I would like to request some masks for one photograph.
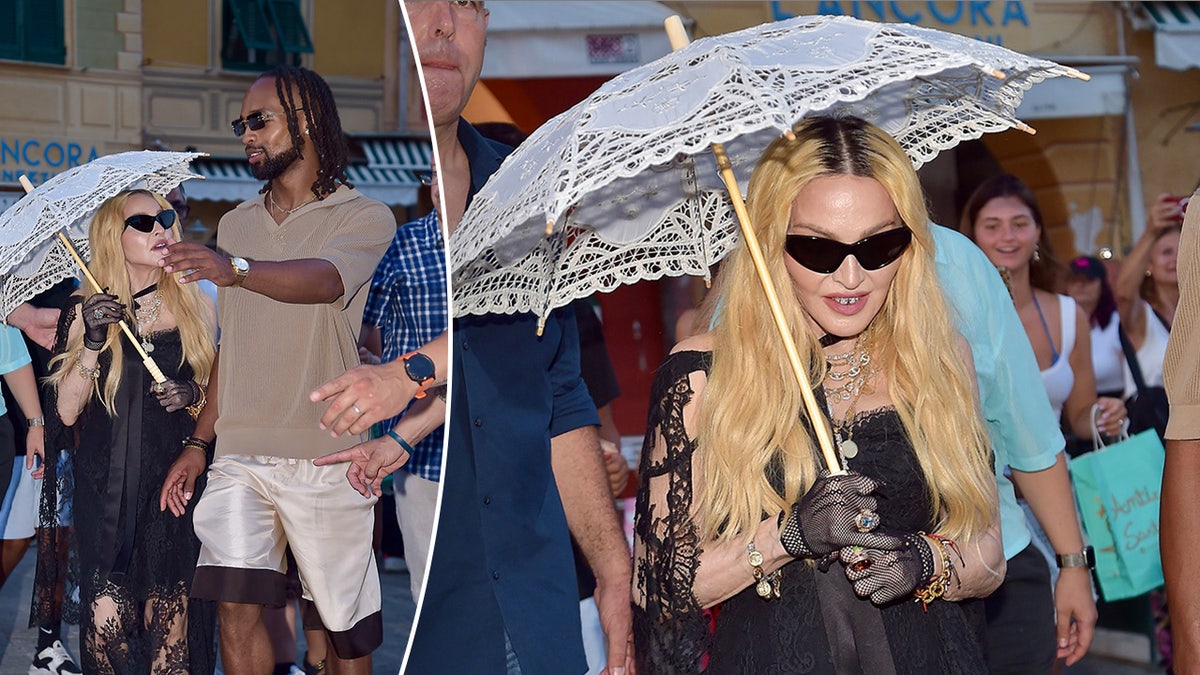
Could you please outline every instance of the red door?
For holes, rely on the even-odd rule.
[[[625,436],[641,436],[644,432],[649,402],[649,394],[655,371],[666,354],[660,294],[658,282],[642,282],[631,285],[623,286],[610,293],[597,295],[601,307],[604,333],[610,356],[622,393],[612,404],[618,430]]]

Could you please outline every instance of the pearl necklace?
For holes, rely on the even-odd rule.
[[[283,208],[277,204],[273,197],[273,191],[269,191],[268,194],[269,201],[272,207],[284,214],[289,216],[297,211],[301,208],[315,201],[318,198],[315,196],[311,197],[307,200],[296,206],[290,209]]]

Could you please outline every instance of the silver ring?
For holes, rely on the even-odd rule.
[[[352,404],[351,407],[359,416],[363,415],[363,411],[355,404]]]
[[[96,320],[101,319],[105,317],[105,313],[103,309],[99,309],[99,308],[94,311],[93,315]]]

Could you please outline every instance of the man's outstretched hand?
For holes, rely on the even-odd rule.
[[[381,485],[383,479],[404,465],[409,460],[409,454],[389,437],[383,436],[346,449],[328,454],[313,460],[315,465],[323,466],[346,462],[351,463],[347,470],[347,478],[351,486],[365,497],[382,496]]]

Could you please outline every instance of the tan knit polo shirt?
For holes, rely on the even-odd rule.
[[[1164,361],[1164,383],[1170,404],[1170,414],[1165,438],[1179,440],[1200,439],[1200,189],[1191,198],[1185,219],[1178,252],[1177,272],[1180,295]]]
[[[218,395],[219,415],[216,425],[218,455],[259,455],[309,459],[359,443],[356,436],[332,437],[317,426],[327,404],[309,402],[308,395],[315,387],[359,364],[357,341],[371,276],[397,230],[391,211],[381,203],[343,186],[327,198],[302,208],[277,226],[266,209],[263,195],[240,204],[220,220],[218,245],[226,253],[251,259],[251,275],[254,261],[281,261],[310,258],[325,259],[338,268],[345,291],[343,296],[331,304],[286,304],[242,288],[219,288],[218,313],[221,328]]]

